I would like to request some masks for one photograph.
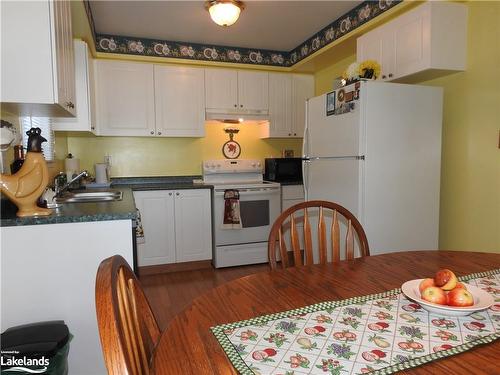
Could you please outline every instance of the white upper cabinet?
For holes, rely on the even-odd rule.
[[[434,70],[438,75],[444,72],[461,71],[466,69],[467,17],[467,6],[456,3],[430,1],[404,14],[390,22],[363,35],[357,41],[357,61],[361,62],[368,59],[377,60],[381,65],[381,80],[394,80],[414,75],[429,70]]]
[[[229,109],[237,110],[238,106],[238,74],[236,70],[222,69],[205,69],[205,91],[206,109],[224,110]]]
[[[238,104],[240,110],[247,111],[267,113],[269,108],[268,90],[268,72],[238,71]]]
[[[74,116],[76,108],[73,41],[72,37],[70,1],[1,1],[1,102],[6,110],[21,114],[53,117],[68,116]]]
[[[269,73],[269,124],[267,130],[268,132],[267,137],[289,137],[292,135],[291,130],[292,108],[292,75],[288,74],[273,73]]]
[[[244,113],[246,112],[267,114],[269,109],[268,88],[268,72],[256,72],[226,69],[205,69],[206,111],[214,113]]]
[[[187,67],[162,66],[154,65],[155,99],[156,133],[161,136],[168,136],[201,137],[205,135],[205,101],[204,78],[204,69]]]
[[[80,40],[74,40],[75,62],[75,77],[76,99],[78,104],[76,110],[76,117],[68,118],[53,118],[53,127],[55,131],[84,131],[93,132],[95,128],[94,103],[94,84],[93,75],[94,71],[93,64],[93,60],[90,56],[90,52],[85,42]]]
[[[269,73],[269,122],[261,125],[261,138],[302,138],[305,124],[305,106],[306,100],[314,96],[314,79],[313,75]]]
[[[96,60],[96,108],[97,134],[102,135],[125,136],[147,136],[156,134],[155,121],[154,81],[153,64],[137,63],[105,60]]]
[[[108,136],[149,136],[172,137],[204,137],[204,110],[205,106],[204,89],[204,70],[199,68],[167,66],[130,62],[102,60],[96,60],[96,96],[97,134]]]
[[[292,137],[302,138],[304,133],[306,117],[305,115],[306,101],[315,96],[315,89],[314,76],[308,75],[292,74],[292,120],[291,131]]]

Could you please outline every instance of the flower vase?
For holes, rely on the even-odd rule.
[[[365,68],[364,73],[362,78],[369,79],[373,79],[374,77],[374,70],[372,69],[366,69]]]

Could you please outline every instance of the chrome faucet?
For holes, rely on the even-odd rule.
[[[62,186],[60,186],[59,181],[60,181],[59,177],[62,173],[62,172],[57,176],[56,177],[54,182],[55,192],[55,197],[60,197],[64,191],[65,191],[69,188],[71,184],[81,179],[81,178],[88,177],[88,171],[84,170],[67,182]]]

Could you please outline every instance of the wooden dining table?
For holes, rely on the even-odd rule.
[[[253,318],[259,316],[298,308],[324,301],[342,300],[347,298],[383,292],[399,287],[408,280],[432,276],[440,268],[450,268],[459,276],[500,268],[500,253],[441,251],[413,251],[389,253],[332,264],[296,267],[258,273],[226,283],[196,298],[190,306],[173,319],[162,334],[152,359],[153,374],[238,374],[210,329],[217,325]],[[465,352],[401,372],[407,374],[500,374],[500,341],[478,346]]]

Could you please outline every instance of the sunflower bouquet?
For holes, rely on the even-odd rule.
[[[373,79],[377,79],[380,75],[381,69],[380,65],[377,61],[373,60],[366,60],[359,64],[359,77],[362,78]]]
[[[351,82],[355,81],[359,79],[359,68],[360,64],[356,62],[354,62],[349,65],[347,69],[343,72],[342,77],[346,82]]]

